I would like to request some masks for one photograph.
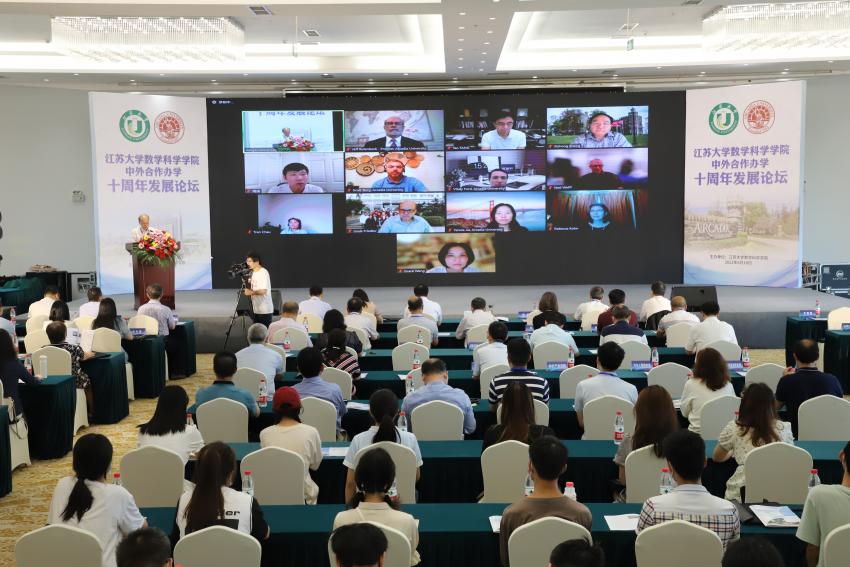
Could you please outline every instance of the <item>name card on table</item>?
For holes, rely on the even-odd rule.
[[[842,323],[841,330],[847,332],[845,331],[850,331],[850,323]]]
[[[141,338],[145,336],[146,334],[146,329],[144,328],[130,328],[130,331],[134,338]]]
[[[593,324],[591,324],[591,332],[596,333],[598,329],[598,325],[595,323]]]
[[[560,371],[565,370],[568,366],[568,361],[564,360],[565,361],[547,361],[547,370],[552,371]]]
[[[483,343],[477,342],[469,342],[467,345],[467,349],[470,351],[472,351],[477,347]]]
[[[738,360],[731,361],[727,361],[728,370],[731,372],[739,372],[744,370],[742,361]]]
[[[803,310],[799,310],[799,317],[805,319],[814,319],[816,316],[816,311],[812,309],[807,309]]]
[[[648,360],[640,361],[636,360],[632,361],[631,368],[632,372],[633,371],[647,372],[652,369],[652,361]]]
[[[519,311],[517,315],[519,320],[525,321],[531,312],[532,311]]]

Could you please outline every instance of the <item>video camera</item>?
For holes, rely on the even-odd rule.
[[[228,269],[227,273],[230,278],[246,278],[250,277],[252,271],[245,262],[233,263]]]

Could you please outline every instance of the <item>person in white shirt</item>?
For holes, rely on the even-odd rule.
[[[473,352],[473,378],[478,379],[483,369],[497,364],[508,365],[507,348],[506,343],[509,333],[507,325],[503,322],[497,320],[491,323],[488,328],[487,337],[487,342],[476,347]]]
[[[486,301],[480,297],[474,297],[471,302],[471,311],[465,311],[456,331],[456,339],[465,339],[468,330],[479,325],[488,325],[497,319],[491,312],[486,311]]]
[[[689,429],[696,433],[701,433],[701,412],[705,403],[719,397],[736,395],[730,380],[727,362],[719,352],[712,348],[705,348],[697,354],[692,374],[686,382],[683,389],[680,410],[683,416],[690,421]]]
[[[672,309],[670,300],[665,297],[666,287],[662,281],[654,281],[651,285],[651,297],[643,302],[639,315],[639,321],[645,321],[654,314],[661,311],[671,311]]]
[[[279,337],[274,340],[274,336],[277,331],[288,329],[295,329],[307,333],[305,326],[297,320],[299,309],[299,304],[293,301],[288,301],[283,303],[281,310],[281,317],[270,325],[268,331],[267,342],[282,342],[283,338]],[[311,337],[307,334],[307,347],[313,347]]]
[[[364,306],[362,300],[356,297],[351,297],[347,303],[347,314],[344,320],[346,326],[358,328],[364,331],[370,340],[375,340],[379,338],[379,335],[372,319],[365,316],[362,313]]]
[[[268,330],[262,323],[254,323],[249,327],[247,335],[249,345],[236,353],[237,363],[237,368],[250,368],[260,372],[265,376],[268,389],[273,387],[275,377],[282,375],[285,367],[284,360],[280,353],[265,346],[268,336]]]
[[[312,314],[322,319],[324,318],[326,312],[333,308],[331,305],[323,300],[323,288],[320,286],[311,286],[309,289],[309,299],[301,301],[299,304],[299,314]]]
[[[707,345],[718,340],[724,340],[737,344],[737,338],[733,327],[729,324],[719,319],[720,307],[716,301],[707,301],[702,305],[701,310],[704,317],[702,322],[694,326],[691,330],[689,338],[685,348],[689,355],[699,351]]]
[[[619,378],[616,373],[625,356],[624,350],[616,342],[609,342],[600,346],[597,352],[597,367],[600,371],[597,375],[580,381],[577,386],[574,405],[580,427],[584,428],[583,411],[586,404],[605,395],[611,395],[619,397],[635,404],[637,400],[637,390],[635,386]]]
[[[39,316],[49,317],[50,311],[54,302],[60,300],[60,296],[58,287],[53,285],[47,285],[45,288],[43,298],[30,304],[28,308],[28,318]]]
[[[531,333],[530,342],[532,349],[546,342],[556,342],[571,348],[574,354],[578,356],[578,348],[573,337],[569,332],[564,330],[560,323],[561,317],[559,313],[552,311],[543,311],[544,325]]]
[[[422,299],[423,305],[423,313],[433,319],[438,325],[441,324],[443,318],[442,309],[440,304],[428,298],[429,288],[426,284],[419,284],[414,287],[413,291],[414,295]],[[405,316],[410,315],[409,308],[405,308]]]
[[[178,454],[185,465],[193,455],[205,445],[201,434],[196,425],[187,423],[186,417],[189,398],[186,392],[181,386],[173,385],[168,385],[160,393],[154,413],[150,420],[146,423],[139,425],[139,435],[136,447],[155,446],[172,451]]]
[[[578,321],[582,321],[584,314],[591,311],[598,313],[605,311],[610,307],[602,301],[604,294],[604,289],[600,286],[593,286],[589,291],[590,301],[579,304],[574,314],[574,318]]]
[[[150,218],[148,214],[143,213],[138,216],[138,226],[134,227],[131,231],[131,242],[135,242],[138,243],[149,231],[151,229],[150,224]]]
[[[397,332],[409,326],[415,325],[428,329],[431,333],[431,346],[437,346],[439,337],[438,326],[434,320],[423,313],[423,297],[412,296],[408,298],[407,315],[397,322]]]
[[[285,166],[282,171],[282,182],[269,189],[268,193],[290,193],[294,194],[311,193],[325,193],[322,187],[309,183],[309,169],[305,164],[294,162]]]
[[[495,129],[487,132],[482,135],[480,146],[481,150],[522,149],[526,148],[527,139],[526,134],[517,130],[513,130],[514,120],[513,114],[505,113],[501,113],[495,117],[493,124]]]
[[[255,252],[247,254],[246,263],[252,271],[250,279],[250,289],[246,288],[244,292],[246,296],[250,297],[252,305],[252,317],[255,323],[261,323],[267,327],[272,323],[272,315],[274,310],[271,295],[271,285],[269,272],[263,267],[260,255]]]
[[[47,519],[47,524],[63,524],[86,530],[95,535],[100,542],[104,567],[116,567],[116,546],[125,535],[148,524],[141,515],[132,495],[123,486],[107,483],[106,477],[112,464],[113,450],[111,443],[103,434],[88,433],[80,437],[73,448],[73,461],[74,477],[67,476],[59,480],[52,496]]]
[[[96,318],[98,315],[102,293],[101,289],[97,286],[93,286],[88,289],[87,294],[88,301],[79,307],[79,316],[84,317],[91,317]]]
[[[683,296],[674,296],[671,300],[671,312],[660,319],[658,326],[657,333],[661,335],[666,334],[666,330],[670,327],[676,324],[681,323],[697,324],[701,320],[694,314],[689,312],[686,300]]]

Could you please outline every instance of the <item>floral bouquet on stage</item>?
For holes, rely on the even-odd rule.
[[[298,136],[294,136],[292,137],[286,138],[280,143],[273,144],[274,149],[279,152],[309,152],[316,146],[311,140]]]
[[[151,228],[146,235],[141,238],[136,247],[133,248],[133,254],[141,263],[151,265],[167,266],[177,262],[179,258],[179,246],[170,232],[160,230]]]

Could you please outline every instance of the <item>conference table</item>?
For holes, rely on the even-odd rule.
[[[850,391],[850,331],[827,330],[825,334],[824,357],[824,371],[832,374],[836,376],[841,384],[843,392],[846,394]]]
[[[156,398],[164,387],[166,382],[165,361],[165,336],[150,335],[132,340],[122,340],[122,348],[127,352],[130,362],[133,366],[134,389],[136,398]]]
[[[29,429],[29,447],[31,457],[35,459],[49,459],[60,458],[72,449],[74,416],[76,404],[76,391],[74,378],[68,374],[64,376],[49,376],[35,385],[19,384],[19,389]]]
[[[98,424],[110,424],[119,422],[129,414],[129,407],[125,361],[123,351],[114,353],[99,353],[95,357],[82,362],[82,368],[90,378],[94,405],[91,422]]]
[[[790,316],[786,318],[785,350],[786,366],[792,367],[796,365],[793,355],[794,344],[801,339],[812,339],[821,342],[825,339],[825,335],[827,330],[827,317],[813,318],[809,318],[797,316]]]
[[[9,405],[0,404],[0,497],[4,496],[12,491],[11,449],[11,437],[12,433],[8,417],[9,413]]]
[[[579,348],[597,348],[599,344],[599,336],[597,332],[589,331],[573,330],[569,331]],[[379,332],[379,338],[370,341],[372,349],[391,349],[398,345],[398,333],[394,331]],[[439,348],[465,348],[464,339],[458,339],[454,332],[439,332]],[[645,331],[646,336],[650,347],[663,347],[666,342],[658,337],[655,331]],[[524,337],[524,331],[509,331],[508,339]],[[311,335],[314,339],[317,335]]]

